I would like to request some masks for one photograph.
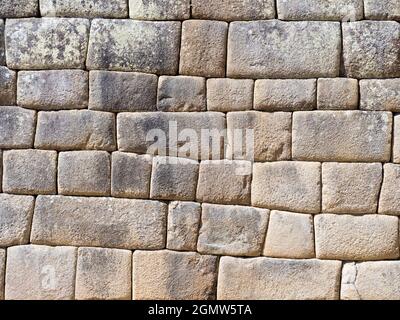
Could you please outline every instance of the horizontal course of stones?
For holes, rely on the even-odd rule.
[[[400,185],[400,4],[398,0],[114,0],[3,0],[0,7],[0,299],[400,299],[400,251],[399,247]],[[171,121],[181,130],[189,127],[199,136],[203,129],[215,130],[222,138],[221,146],[204,158],[204,145],[199,143],[198,154],[187,157],[185,147],[166,144],[168,154],[149,154],[148,131],[159,128],[167,133]],[[235,129],[254,129],[254,163],[249,154],[232,153]]]

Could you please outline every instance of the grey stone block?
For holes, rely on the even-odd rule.
[[[140,20],[184,20],[190,18],[190,10],[191,4],[190,0],[129,0],[129,8],[130,18]]]
[[[16,103],[17,80],[17,73],[11,70],[6,67],[0,67],[0,106],[8,106],[15,105]],[[1,42],[1,35],[0,40]]]
[[[33,17],[37,16],[38,12],[38,0],[2,0],[0,10],[0,18],[14,18]]]

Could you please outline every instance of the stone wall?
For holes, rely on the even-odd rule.
[[[0,299],[400,299],[399,223],[400,205],[400,108],[400,0],[2,0],[0,6],[0,157],[2,165],[0,204]],[[248,138],[245,152],[232,152],[245,142],[234,134]],[[212,134],[203,139],[204,131]]]

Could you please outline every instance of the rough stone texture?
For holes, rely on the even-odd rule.
[[[131,300],[132,252],[127,250],[100,248],[84,248],[78,248],[77,268],[76,275],[76,290],[75,297],[79,300]]]
[[[169,204],[167,239],[167,248],[172,250],[191,251],[196,251],[201,214],[201,206],[199,203],[191,202],[184,202],[174,201]]]
[[[270,219],[264,247],[263,255],[271,257],[282,258],[292,258],[303,259],[315,257],[314,242],[313,217],[312,215],[278,211],[272,211],[270,215]]]
[[[3,152],[3,191],[8,193],[36,195],[37,194],[55,194],[57,191],[56,187],[57,165],[57,151],[31,150],[11,150]]]
[[[196,194],[196,188],[199,170],[199,165],[197,161],[183,158],[167,157],[153,157],[153,167],[151,179],[150,196],[151,199],[171,200],[195,200]]]
[[[328,20],[351,21],[363,19],[363,0],[336,0],[332,1],[320,0],[304,0],[300,1],[296,0],[278,0],[277,3],[278,18],[282,20]]]
[[[369,20],[395,20],[400,21],[400,4],[398,0],[364,0],[364,4],[365,18]]]
[[[180,56],[180,65],[179,70],[181,74],[202,76],[207,77],[225,77],[226,52],[226,41],[228,30],[228,24],[225,22],[217,21],[195,20],[188,20],[182,23],[182,36]]]
[[[360,81],[360,108],[364,110],[383,110],[396,112],[400,112],[400,78],[396,79],[385,79],[363,80]]]
[[[400,115],[395,115],[397,116],[394,116],[393,137],[393,162],[396,163],[400,163]]]
[[[328,161],[368,162],[389,161],[391,152],[392,113],[386,112],[344,111],[316,111],[306,112],[295,112],[293,115],[292,155],[294,159],[299,160]]]
[[[357,109],[358,105],[359,93],[359,88],[357,79],[339,78],[318,78],[317,105],[318,109],[323,110],[342,110]]]
[[[255,82],[254,103],[255,110],[272,111],[286,111],[311,110],[316,108],[317,83],[315,79],[306,79],[280,80],[258,80]]]
[[[202,204],[202,225],[200,230],[197,249],[200,253],[204,253],[220,255],[245,256],[259,256],[261,253],[269,218],[269,210],[238,206],[230,206]]]
[[[33,143],[35,127],[35,123],[36,115],[35,111],[23,109],[24,108],[2,106],[0,109],[0,148],[28,148],[32,147]]]
[[[247,80],[222,78],[220,79],[207,79],[207,109],[211,111],[218,111],[225,112],[247,110],[251,110],[253,107],[253,100],[254,80]]]
[[[5,273],[6,255],[6,250],[0,249],[0,300],[3,300],[4,298],[4,290],[5,282],[4,284],[5,277]]]
[[[39,112],[38,116],[35,143],[36,148],[59,150],[80,150],[84,149],[113,151],[116,147],[115,134],[115,120],[114,115],[110,113],[85,110],[66,110],[68,111],[45,112]]]
[[[169,76],[161,76],[158,85],[158,94],[157,109],[160,111],[177,111],[175,112],[183,111],[187,112],[196,111],[204,111],[207,109],[206,102],[206,82],[204,78],[199,77],[179,76],[175,77]]]
[[[348,77],[361,78],[387,78],[400,77],[400,24],[393,21],[362,21],[358,22],[342,23],[343,35],[343,57],[345,72]]]
[[[71,152],[62,152],[59,154],[58,165],[58,193],[65,195],[103,196],[110,195],[111,185],[111,181],[110,174],[111,170],[110,157],[106,151],[75,151]]]
[[[69,300],[74,298],[75,277],[76,255],[76,248],[72,247],[54,247],[31,245],[8,247],[7,254],[7,258],[5,286],[5,298],[8,300]]]
[[[111,182],[111,193],[113,197],[134,198],[149,198],[150,184],[152,165],[152,158],[148,155],[140,155],[128,153],[114,152],[112,155]]]
[[[367,164],[359,163],[322,163],[322,211],[330,213],[339,213],[364,214],[377,212],[378,199],[382,181],[382,165],[379,163],[371,163]]]
[[[126,0],[115,0],[111,1],[107,0],[87,0],[83,1],[79,0],[40,0],[40,12],[42,16],[46,16],[53,17],[57,16],[68,17],[80,17],[93,18],[97,17],[112,18],[122,18],[128,16],[128,8]]]
[[[381,261],[377,262],[347,263],[343,266],[342,276],[341,297],[342,300],[396,300],[400,299],[400,289],[398,284],[398,280],[400,275],[400,262],[396,261]]]
[[[290,160],[291,156],[291,135],[292,118],[291,113],[278,112],[272,113],[252,111],[246,112],[232,112],[227,114],[227,126],[228,130],[227,135],[228,139],[227,152],[228,158],[239,159],[254,160],[259,162],[283,160]],[[250,142],[246,139],[250,137]]]
[[[202,161],[200,164],[199,176],[197,188],[197,201],[202,202],[245,205],[250,203],[250,197],[252,173],[252,163],[248,161],[214,160],[209,161]]]
[[[323,214],[315,216],[314,222],[315,224],[316,256],[320,259],[334,259],[358,261],[359,260],[373,260],[396,259],[399,257],[398,231],[399,227],[398,217],[379,215],[367,215],[361,216],[341,215]]]
[[[179,47],[181,22],[148,22],[129,20],[131,19],[115,20],[96,19],[92,21],[89,44],[87,63],[87,68],[91,70],[96,69],[104,69],[120,71],[134,71],[161,74],[175,74],[178,69]]]
[[[218,281],[218,299],[223,300],[259,300],[263,299],[268,300],[331,300],[339,298],[339,293],[341,266],[341,262],[337,261],[301,260],[278,259],[262,258],[245,259],[229,257],[222,257],[220,263]]]
[[[160,249],[165,247],[167,205],[158,201],[105,198],[70,197],[60,196],[38,196],[36,204],[31,233],[31,242],[39,244],[60,245],[67,243],[71,245],[132,249]]]
[[[85,64],[90,23],[88,19],[62,18],[44,18],[40,19],[31,18],[27,19],[13,19],[7,20],[5,31],[7,56],[7,64],[10,69],[67,69],[84,68]]]
[[[140,20],[184,20],[190,18],[190,0],[129,0],[129,12],[130,18]]]
[[[88,73],[82,70],[53,70],[51,71],[20,71],[18,74],[18,88],[17,95],[18,105],[23,107],[35,109],[46,110],[71,109],[79,109],[86,108],[88,104]]]
[[[97,71],[91,71],[89,85],[90,85],[89,102],[89,108],[95,110],[115,112],[134,111],[156,111],[157,83],[158,79],[156,75],[140,73]]]
[[[17,73],[11,70],[6,67],[1,67],[0,65],[0,106],[7,106],[15,105],[16,103],[17,80]],[[1,42],[1,38],[0,36],[0,40]]]
[[[384,164],[384,176],[379,201],[379,213],[383,214],[387,214],[400,215],[400,165],[390,164]]]
[[[320,179],[321,167],[319,163],[309,162],[297,162],[281,161],[283,162],[263,163],[254,163],[253,168],[252,195],[252,205],[277,210],[285,210],[308,213],[320,213],[320,191],[321,183]]]
[[[38,0],[2,0],[0,10],[0,18],[12,18],[36,16],[38,12]]]
[[[0,20],[0,66],[6,64],[5,49],[5,43],[4,26],[4,22],[1,18]]]
[[[215,298],[217,271],[217,256],[201,255],[194,252],[187,253],[164,250],[151,252],[143,251],[135,251],[133,254],[133,300],[209,300]]]
[[[334,77],[339,75],[340,63],[340,51],[341,47],[340,26],[339,22],[287,22],[275,20],[271,21],[239,22],[231,22],[228,39],[227,74],[230,77],[263,78],[299,78]]]

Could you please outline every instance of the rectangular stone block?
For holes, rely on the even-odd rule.
[[[0,106],[8,106],[15,105],[16,103],[17,80],[17,73],[11,70],[6,67],[0,67]],[[2,41],[1,36],[0,37],[0,41]],[[0,59],[1,61],[1,56]]]
[[[317,101],[317,105],[318,109],[323,110],[341,110],[358,109],[359,87],[357,79],[339,78],[318,78]]]
[[[95,110],[115,112],[134,111],[156,111],[157,83],[158,79],[156,75],[130,72],[125,72],[91,71],[89,83],[90,87],[89,98],[89,108]]]
[[[238,256],[259,256],[261,253],[269,218],[269,210],[238,206],[233,206],[213,205],[204,203],[202,206],[202,223],[199,235],[197,250],[201,253],[208,254]]]
[[[397,116],[394,116],[393,135],[393,162],[396,163],[400,163],[400,117],[399,115],[395,115]]]
[[[107,198],[89,197],[38,196],[36,203],[31,234],[31,242],[36,244],[90,246],[129,249],[163,249],[165,244],[167,205],[156,201]]]
[[[337,261],[322,261],[313,259],[301,260],[258,258],[247,259],[228,257],[222,257],[220,261],[218,280],[218,300],[330,300],[339,299],[341,267],[341,262]]]
[[[5,65],[6,65],[5,47],[5,37],[4,33],[5,25],[3,20],[1,18],[0,20],[0,66]]]
[[[39,112],[38,116],[35,143],[36,148],[59,150],[71,150],[94,149],[112,151],[116,149],[115,116],[111,113],[83,110],[66,110],[68,111],[44,112]]]
[[[400,215],[400,165],[399,165],[389,163],[384,165],[384,177],[379,199],[379,213],[383,214],[394,215]]]
[[[68,18],[30,18],[28,19],[13,19],[7,20],[5,31],[7,56],[7,64],[9,68],[14,69],[84,69],[88,42],[90,23],[88,19]]]
[[[340,67],[341,37],[340,26],[339,22],[318,22],[314,21],[300,22],[287,22],[276,20],[270,21],[236,22],[231,23],[228,38],[227,71],[227,77],[266,78],[299,78],[334,77],[338,76]]]
[[[136,21],[128,19],[116,20],[96,19],[92,21],[89,44],[87,63],[88,70],[99,69],[105,69],[119,71],[134,71],[159,74],[176,74],[178,69],[179,49],[181,26],[181,22],[150,22]]]
[[[252,195],[252,205],[275,210],[283,210],[306,213],[319,213],[320,209],[321,167],[320,163],[312,162],[297,162],[281,161],[283,162],[261,163],[254,163],[253,168]]]
[[[112,249],[104,248],[88,248],[84,247],[78,249],[75,296],[76,300],[131,300],[132,261],[132,252],[127,250]]]
[[[7,260],[5,286],[5,298],[8,300],[70,300],[74,299],[75,276],[76,256],[77,249],[73,247],[54,247],[31,245],[9,247],[7,251]]]
[[[79,109],[86,108],[88,104],[88,73],[82,70],[53,70],[51,71],[20,71],[18,74],[18,88],[17,95],[18,105],[23,107],[35,109],[46,110],[73,109]]]
[[[398,0],[364,0],[364,4],[365,18],[369,20],[395,20],[400,21],[400,4]]]
[[[316,254],[317,258],[322,259],[332,259],[356,261],[363,260],[376,260],[397,259],[399,256],[399,238],[398,234],[399,228],[399,222],[397,217],[381,215],[366,215],[362,216],[324,214],[315,216],[314,221],[315,226]]]
[[[217,257],[208,255],[203,255],[193,252],[177,252],[166,250],[161,251],[134,251],[133,256],[133,300],[210,300],[215,299],[216,292],[217,264]]]
[[[306,111],[304,112],[295,112],[293,115],[292,157],[297,160],[328,161],[367,162],[384,162],[390,160],[391,150],[392,114],[388,112],[344,111]]]
[[[37,16],[38,12],[38,0],[2,0],[0,10],[0,18],[14,18],[33,17]]]
[[[398,112],[400,111],[400,78],[395,79],[383,79],[361,80],[360,83],[360,108],[364,110],[380,110]]]
[[[6,250],[2,249],[0,249],[0,300],[4,300],[4,292],[5,282],[4,284],[5,279],[5,275],[6,257]]]
[[[184,20],[190,18],[190,10],[191,4],[190,0],[129,0],[129,14],[130,18],[140,20]]]

